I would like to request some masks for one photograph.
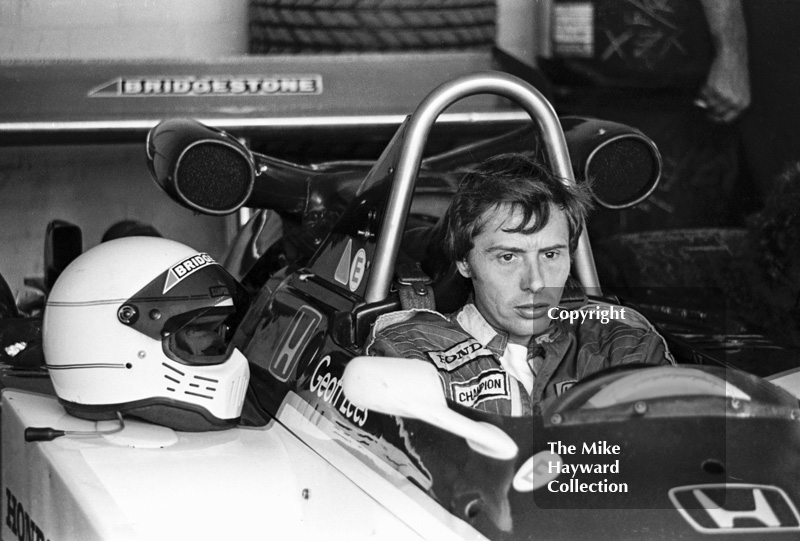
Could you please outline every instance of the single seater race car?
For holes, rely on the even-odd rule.
[[[251,293],[247,309],[233,332],[232,342],[249,360],[250,380],[240,425],[220,432],[184,432],[137,420],[91,422],[68,415],[55,396],[7,387],[2,394],[3,539],[147,539],[260,537],[346,539],[607,539],[796,538],[800,529],[800,374],[796,371],[763,379],[729,367],[665,334],[680,366],[610,370],[578,383],[540,414],[527,418],[493,416],[444,400],[433,366],[411,360],[361,356],[371,326],[378,316],[419,304],[447,311],[463,303],[465,291],[456,274],[425,244],[459,168],[490,154],[519,148],[540,154],[567,183],[591,174],[600,200],[607,206],[625,206],[646,197],[658,178],[658,152],[645,136],[613,125],[578,119],[558,119],[546,99],[531,85],[504,73],[480,73],[454,79],[433,90],[404,122],[377,162],[300,166],[252,153],[233,136],[191,120],[165,120],[150,132],[146,146],[153,176],[175,200],[200,212],[222,215],[245,205],[269,210],[282,218],[280,238],[255,258],[252,250],[270,217],[260,213],[245,230],[226,265]],[[428,157],[423,152],[436,117],[452,103],[480,92],[511,98],[529,114],[537,127]],[[585,233],[574,260],[575,279],[563,304],[575,308],[604,301]]]

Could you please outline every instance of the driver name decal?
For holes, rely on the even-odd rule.
[[[198,270],[210,264],[216,264],[215,260],[206,253],[200,253],[183,260],[170,268],[167,274],[162,294],[165,293],[177,285],[181,281]]]
[[[310,391],[318,397],[347,418],[356,423],[359,427],[363,427],[367,420],[369,409],[358,407],[351,403],[343,393],[341,377],[337,377],[329,372],[331,361],[330,355],[326,355],[319,362],[315,368],[311,378]]]
[[[229,76],[124,76],[106,82],[92,89],[87,93],[87,97],[173,97],[196,96],[259,96],[282,95],[316,95],[322,93],[322,76],[318,74],[302,74],[298,75],[251,75]]]
[[[467,406],[472,407],[484,401],[509,396],[508,376],[501,370],[489,370],[476,377],[463,382],[451,382],[451,394],[457,403]]]
[[[479,342],[473,339],[459,343],[447,350],[441,351],[427,352],[429,356],[438,369],[446,371],[452,371],[458,368],[479,356],[488,356],[492,353],[483,347]]]

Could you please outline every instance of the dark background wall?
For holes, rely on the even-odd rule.
[[[108,227],[119,220],[134,219],[150,222],[165,236],[221,258],[236,225],[234,217],[220,218],[197,215],[171,201],[151,179],[145,163],[145,152],[143,144],[89,146],[41,146],[0,148],[0,271],[15,292],[21,291],[24,277],[43,275],[43,244],[47,222],[56,219],[66,220],[82,227],[85,250],[97,244]]]

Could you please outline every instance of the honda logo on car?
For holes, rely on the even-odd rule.
[[[44,541],[49,538],[43,533],[41,529],[31,517],[22,504],[10,490],[6,487],[7,510],[6,525],[10,530],[19,540],[32,541]]]
[[[733,533],[800,532],[800,515],[795,505],[781,488],[775,486],[747,484],[707,484],[676,487],[669,491],[669,497],[673,504],[687,522],[696,530],[703,533]]]
[[[320,361],[315,368],[311,378],[310,390],[316,393],[317,396],[335,408],[346,417],[350,419],[361,427],[365,424],[367,419],[369,410],[365,408],[356,407],[344,396],[341,379],[334,376],[328,371],[323,369],[329,368],[331,359],[329,355],[325,355]]]

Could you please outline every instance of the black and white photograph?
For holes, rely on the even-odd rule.
[[[0,0],[0,541],[124,541],[245,539],[470,541],[603,540],[795,540],[800,538],[800,103],[800,0]]]

